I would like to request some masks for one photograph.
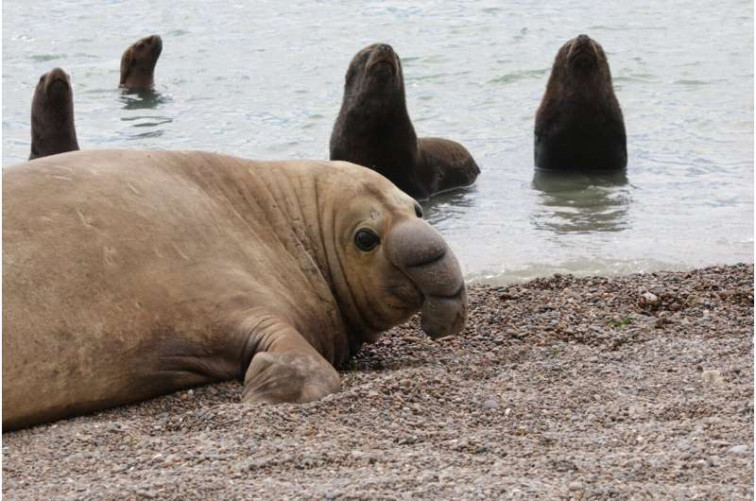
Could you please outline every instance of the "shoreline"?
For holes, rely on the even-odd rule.
[[[753,263],[676,272],[584,277],[560,275],[502,286],[469,285],[470,319],[461,335],[433,342],[420,331],[417,317],[385,334],[376,344],[367,346],[341,370],[342,391],[312,404],[271,406],[240,404],[241,384],[228,382],[183,391],[137,404],[3,435],[3,494],[5,499],[300,499],[496,499],[586,499],[616,497],[708,498],[751,499],[753,495]]]

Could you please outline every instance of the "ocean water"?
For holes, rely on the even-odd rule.
[[[72,1],[4,0],[3,5],[3,166],[25,161],[29,153],[31,97],[39,75],[59,65],[72,75],[77,131],[81,148],[196,149],[222,152],[256,159],[327,158],[330,132],[340,106],[344,74],[353,53],[373,42],[391,43],[403,61],[409,110],[418,134],[459,140],[472,152],[483,171],[474,187],[441,195],[426,205],[426,218],[448,239],[470,280],[503,283],[554,273],[611,274],[753,261],[753,4],[749,1],[658,2],[629,0],[624,2],[426,1],[401,2],[303,1]],[[557,50],[565,41],[584,32],[602,44],[608,56],[628,135],[628,169],[625,177],[562,179],[535,175],[533,164],[533,120]],[[138,38],[155,32],[163,37],[164,49],[157,68],[154,94],[127,94],[118,89],[120,53]]]

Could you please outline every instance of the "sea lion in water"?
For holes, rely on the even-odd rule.
[[[330,139],[330,159],[335,160],[344,160],[368,167],[385,176],[401,189],[418,200],[425,200],[436,193],[458,187],[468,186],[474,182],[480,170],[470,153],[460,143],[440,138],[417,138],[407,110],[401,60],[389,44],[373,44],[362,49],[353,58],[346,73],[343,102]]]
[[[141,39],[125,50],[122,56],[120,68],[120,86],[128,89],[147,88],[154,86],[154,70],[157,62],[162,50],[162,40],[160,36],[156,35],[152,35]]]
[[[622,112],[618,101],[614,93],[609,65],[601,45],[586,35],[579,35],[562,46],[555,59],[544,97],[536,114],[535,127],[535,166],[541,169],[565,171],[600,171],[625,169],[627,163],[626,136]]]
[[[36,86],[31,108],[31,149],[29,160],[50,155],[72,151],[79,149],[74,122],[73,92],[69,76],[62,68],[55,68],[41,76]]]
[[[137,401],[200,384],[237,378],[244,380],[243,401],[308,402],[340,390],[340,380],[332,364],[341,364],[364,343],[422,309],[422,328],[433,338],[457,333],[464,327],[468,300],[458,262],[439,234],[421,218],[418,204],[376,172],[345,162],[258,162],[203,152],[91,150],[55,156],[3,169],[3,428],[8,430]]]

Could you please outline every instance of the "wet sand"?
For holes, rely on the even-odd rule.
[[[144,403],[3,435],[3,499],[548,499],[751,499],[753,495],[753,264],[701,269],[687,273],[659,273],[611,278],[559,276],[501,288],[476,286],[470,289],[471,319],[462,335],[433,342],[421,334],[417,318],[393,330],[342,369],[342,392],[312,404],[271,406],[238,404],[242,386],[234,381],[181,392]]]

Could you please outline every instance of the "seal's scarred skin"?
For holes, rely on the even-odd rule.
[[[120,86],[124,88],[130,89],[151,88],[154,84],[154,69],[162,51],[163,46],[161,37],[157,35],[152,35],[143,38],[133,44],[125,50],[122,56],[120,68]]]
[[[613,89],[611,75],[606,56],[601,45],[586,35],[581,35],[564,44],[556,56],[546,90],[535,118],[535,166],[540,169],[566,172],[579,171],[604,171],[625,169],[627,163],[626,136],[622,111]]]
[[[60,68],[55,68],[40,77],[33,97],[31,113],[31,149],[29,160],[79,149],[74,122],[73,92],[69,75]]]
[[[3,169],[3,429],[9,430],[141,400],[196,385],[231,379],[244,380],[243,400],[259,402],[308,402],[340,390],[340,379],[333,365],[342,363],[364,343],[376,340],[379,334],[421,310],[423,330],[434,338],[458,333],[467,317],[467,296],[458,262],[439,234],[419,217],[422,212],[417,203],[377,173],[346,162],[259,162],[202,152],[92,150],[62,154]]]
[[[407,110],[401,60],[390,45],[374,44],[364,48],[353,57],[346,74],[343,102],[330,139],[330,159],[343,160],[359,164],[379,172],[408,194],[419,200],[424,200],[438,192],[470,185],[475,181],[480,170],[469,152],[460,144],[449,140],[437,138],[417,138]]]

